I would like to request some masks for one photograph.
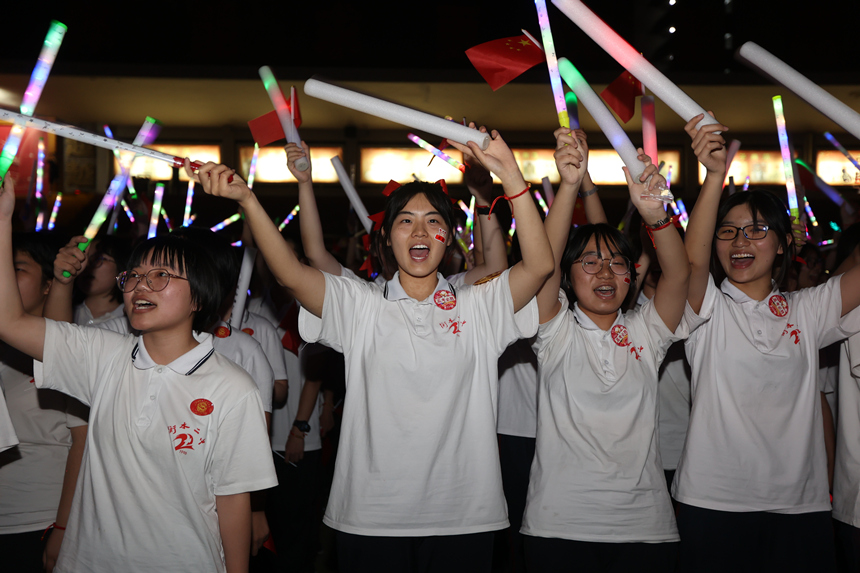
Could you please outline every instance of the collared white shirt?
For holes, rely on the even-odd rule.
[[[692,372],[692,409],[687,439],[673,485],[673,496],[682,503],[722,511],[765,511],[784,513],[827,512],[830,508],[818,375],[819,349],[860,330],[859,321],[841,317],[842,307],[839,276],[820,286],[783,294],[775,287],[763,301],[751,299],[726,279],[718,290],[711,279],[698,317],[688,306],[684,320],[696,328],[685,345]]]
[[[535,438],[537,429],[537,358],[532,348],[535,338],[520,339],[507,348],[499,360],[499,399],[497,433],[511,436]]]
[[[283,353],[283,348],[275,326],[263,316],[246,310],[242,322],[241,331],[250,336],[260,344],[273,371],[274,380],[288,380],[288,375]]]
[[[838,408],[835,463],[833,487],[833,517],[842,522],[860,528],[860,334],[856,334],[843,343],[840,348],[840,356],[838,386]]]
[[[0,392],[0,452],[4,451],[18,444],[19,442],[10,418],[5,399],[2,392]]]
[[[330,350],[320,344],[301,344],[298,357],[287,349],[282,349],[288,368],[288,391],[286,403],[280,408],[276,408],[272,414],[271,432],[272,438],[272,449],[276,451],[284,451],[286,443],[296,417],[303,388],[306,380],[305,375],[305,366],[309,357],[322,351]],[[306,435],[303,441],[305,452],[320,450],[322,446],[322,440],[320,432],[320,410],[322,406],[322,394],[318,393],[312,412],[307,421],[310,426],[310,430]]]
[[[321,342],[345,354],[347,395],[333,486],[324,520],[331,528],[359,535],[390,536],[456,535],[504,529],[508,524],[500,474],[496,433],[498,379],[497,362],[504,349],[516,339],[533,335],[537,325],[537,307],[534,299],[515,315],[506,271],[494,280],[477,286],[454,289],[439,274],[435,291],[425,300],[414,300],[404,292],[397,273],[383,291],[374,285],[325,274],[325,300],[320,319],[301,309],[299,327],[304,340]]]
[[[639,309],[618,314],[610,330],[601,330],[576,304],[571,312],[564,291],[559,291],[560,310],[556,316],[540,326],[535,346],[539,364],[538,417],[536,453],[532,468],[522,534],[594,542],[671,542],[679,539],[657,445],[657,371],[668,347],[684,335],[683,325],[675,335],[667,328],[650,300]]]
[[[56,573],[136,571],[155,572],[173,571],[209,573],[225,571],[215,497],[229,495],[273,487],[277,482],[269,450],[264,416],[258,390],[246,372],[213,350],[211,335],[200,335],[198,346],[166,366],[156,364],[148,354],[142,338],[46,320],[44,363],[35,362],[36,384],[72,395],[91,407],[87,445],[61,552],[55,569]]]
[[[124,317],[124,305],[121,303],[111,311],[97,318],[94,317],[91,311],[84,301],[74,308],[73,323],[84,326],[91,326],[117,318]]]

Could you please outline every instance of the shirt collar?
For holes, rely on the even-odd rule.
[[[385,298],[390,301],[396,301],[405,299],[410,301],[411,297],[404,290],[399,280],[399,271],[397,271],[391,280],[387,282],[384,290]],[[431,300],[435,293],[441,291],[446,291],[456,294],[453,288],[443,276],[442,274],[437,272],[438,282],[433,294],[425,300]]]
[[[178,374],[187,376],[192,374],[210,358],[214,352],[211,334],[194,332],[194,337],[199,343],[196,347],[170,363],[166,366]],[[158,366],[147,352],[142,336],[139,336],[131,354],[133,365],[140,370],[145,370]]]
[[[770,294],[762,301],[755,300],[747,295],[726,278],[722,282],[720,286],[721,292],[728,296],[738,303],[744,303],[751,302],[757,304],[768,300],[775,294],[779,294],[778,286],[775,281],[772,280],[772,289]]]
[[[595,330],[604,331],[600,327],[595,324],[592,319],[587,316],[579,307],[577,302],[575,301],[573,311],[574,317],[582,328],[586,330]],[[620,308],[617,312],[615,321],[613,322],[613,326],[619,321],[622,315]]]

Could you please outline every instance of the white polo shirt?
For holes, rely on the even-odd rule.
[[[93,317],[92,313],[84,302],[74,307],[73,323],[84,326],[90,326],[116,318],[125,316],[124,311],[124,305],[121,303],[109,313],[97,318]]]
[[[726,279],[718,290],[711,279],[698,317],[688,306],[684,320],[697,327],[686,343],[687,356],[692,369],[692,409],[687,439],[673,485],[674,498],[683,503],[719,511],[764,511],[792,514],[830,510],[827,469],[818,378],[819,349],[860,330],[857,319],[840,319],[842,305],[839,276],[822,285],[784,294],[775,287],[763,301],[752,300]]]
[[[207,573],[225,571],[216,505],[216,497],[270,488],[278,483],[268,448],[265,421],[257,388],[243,370],[213,350],[211,335],[200,335],[198,346],[166,366],[156,365],[148,355],[142,338],[46,320],[44,363],[35,362],[36,386],[61,390],[91,406],[90,429],[64,542],[55,570],[59,573],[86,571],[112,573],[119,571],[154,572],[174,571]]]
[[[272,449],[276,451],[284,451],[286,443],[298,410],[300,398],[306,379],[304,374],[305,366],[309,356],[328,349],[319,343],[301,344],[298,356],[289,351],[282,349],[288,368],[288,393],[286,403],[280,408],[275,409],[272,414],[271,432],[272,436]],[[320,433],[320,410],[322,403],[322,396],[320,392],[314,403],[314,407],[308,421],[311,429],[304,438],[304,451],[315,451],[322,449],[322,439]]]
[[[838,385],[838,415],[834,477],[833,486],[833,517],[842,522],[860,528],[860,437],[860,381],[860,334],[856,334],[841,344]]]
[[[498,363],[499,377],[499,399],[497,429],[498,434],[521,437],[535,438],[537,429],[537,357],[531,347],[536,338],[520,339],[507,348],[500,358]]]
[[[508,280],[509,272],[481,285],[454,290],[439,274],[435,292],[422,302],[410,298],[401,287],[397,273],[383,291],[374,285],[325,274],[326,290],[321,320],[302,308],[299,324],[303,339],[321,342],[345,354],[346,396],[340,443],[332,489],[324,520],[333,529],[355,534],[378,536],[420,536],[465,534],[502,529],[508,526],[500,473],[496,432],[498,381],[497,362],[504,349],[516,339],[533,335],[537,325],[537,306],[534,299],[515,315]]]
[[[571,312],[564,291],[559,290],[560,309],[557,315],[539,327],[536,346],[539,368],[538,420],[536,453],[531,472],[522,533],[535,536],[594,542],[670,542],[679,540],[671,501],[666,487],[657,442],[658,404],[657,371],[668,347],[683,335],[683,325],[677,335],[668,330],[651,301],[636,310],[620,313],[608,331],[601,330],[576,304]]]
[[[281,338],[277,333],[275,326],[263,316],[246,310],[243,318],[241,331],[250,336],[259,343],[273,371],[274,380],[288,380],[288,374],[284,358]]]
[[[8,411],[3,392],[0,392],[0,452],[4,451],[18,444],[19,442]]]

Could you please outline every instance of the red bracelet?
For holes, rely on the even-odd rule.
[[[41,535],[40,541],[44,541],[45,538],[50,530],[55,529],[63,531],[65,531],[67,527],[63,527],[58,525],[54,522],[45,529],[42,536]]]
[[[513,196],[502,195],[496,198],[492,203],[489,210],[488,215],[488,219],[490,219],[493,210],[496,204],[500,199],[506,199],[509,203],[514,199],[518,198],[526,193],[530,190],[531,184],[527,182],[527,186],[524,190]],[[513,218],[514,210],[513,205],[511,202],[511,213]]]

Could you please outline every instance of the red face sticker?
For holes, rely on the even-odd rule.
[[[254,332],[254,330],[250,328],[243,328],[242,331],[250,336],[253,336]]]
[[[229,328],[228,328],[224,326],[220,326],[216,329],[215,334],[215,336],[219,338],[225,338],[229,337],[230,333]]]
[[[212,402],[207,399],[195,399],[190,405],[190,409],[193,414],[200,416],[205,416],[209,415],[213,412],[214,408]]]
[[[780,295],[774,295],[768,300],[768,305],[771,312],[776,316],[781,317],[785,317],[788,313],[788,305],[786,300],[784,296]]]
[[[442,243],[445,243],[447,235],[448,232],[444,229],[443,228],[439,228],[435,236],[436,240]]]
[[[621,325],[617,325],[612,328],[610,332],[613,342],[617,345],[622,347],[630,345],[628,331],[625,326]]]
[[[441,309],[446,311],[455,308],[456,304],[456,299],[454,295],[450,291],[444,290],[440,290],[435,293],[434,297],[434,301],[437,306]]]
[[[628,277],[624,277],[623,280],[624,283],[629,285],[631,282],[630,278]]]

